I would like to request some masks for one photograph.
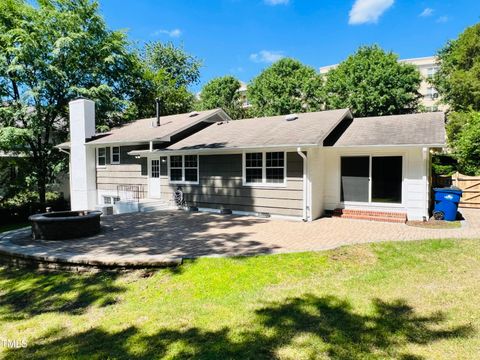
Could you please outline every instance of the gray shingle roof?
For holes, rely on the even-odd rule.
[[[355,118],[352,123],[340,137],[333,146],[351,146],[386,145],[445,145],[446,141],[445,128],[445,116],[443,112],[432,112],[430,113],[420,113],[404,115],[381,116],[375,117]]]
[[[289,121],[283,116],[266,117],[225,122],[212,125],[168,147],[169,150],[210,149],[223,148],[227,149],[278,146],[320,145],[323,140],[338,123],[346,117],[351,117],[351,112],[347,109],[336,110],[306,113],[299,114],[296,120]]]
[[[161,116],[161,126],[157,127],[152,127],[152,123],[156,122],[156,118],[150,118],[137,120],[120,127],[113,129],[107,133],[103,134],[98,134],[99,138],[87,142],[91,144],[135,143],[148,142],[154,140],[162,140],[169,141],[169,137],[190,127],[203,121],[208,122],[222,121],[229,118],[222,109],[213,109],[215,110],[199,111],[197,116],[192,116],[188,113],[165,116]],[[69,142],[57,145],[58,148],[70,148]]]

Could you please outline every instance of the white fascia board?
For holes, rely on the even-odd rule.
[[[248,147],[230,148],[208,149],[201,149],[171,150],[162,150],[156,149],[152,151],[146,150],[134,150],[128,153],[130,155],[137,156],[146,157],[150,155],[171,155],[194,154],[226,154],[241,153],[246,151],[250,151],[255,152],[255,151],[262,152],[267,150],[272,151],[293,151],[295,152],[298,147],[305,148],[309,148],[322,147],[321,145],[315,144],[305,144],[303,145],[278,145],[256,146]]]
[[[382,145],[352,145],[332,146],[328,146],[324,148],[334,148],[332,149],[339,148],[372,148],[370,147],[377,148],[382,148],[386,147],[390,148],[395,147],[429,147],[444,148],[448,146],[445,144],[384,144]]]

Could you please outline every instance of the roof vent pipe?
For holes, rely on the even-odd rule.
[[[160,98],[157,98],[155,99],[156,103],[156,125],[158,128],[161,124],[160,123],[160,108],[161,102]]]

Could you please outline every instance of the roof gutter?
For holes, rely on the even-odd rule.
[[[297,147],[297,153],[302,157],[303,161],[303,206],[302,204],[303,210],[303,215],[302,220],[305,222],[309,221],[308,220],[308,215],[307,211],[308,201],[307,202],[308,196],[308,186],[307,181],[308,181],[307,177],[308,165],[307,160],[307,156],[302,152],[301,147]]]

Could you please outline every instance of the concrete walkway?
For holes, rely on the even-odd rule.
[[[84,265],[111,266],[166,266],[180,264],[183,258],[190,258],[202,256],[228,256],[261,254],[330,249],[345,245],[381,241],[401,241],[440,238],[480,238],[480,210],[463,209],[462,213],[467,220],[462,228],[442,230],[421,228],[400,224],[333,218],[323,218],[310,223],[263,219],[254,217],[221,215],[202,213],[187,213],[178,211],[126,214],[102,218],[102,232],[98,235],[83,239],[60,241],[31,241],[29,229],[0,234],[0,254],[47,261]]]

